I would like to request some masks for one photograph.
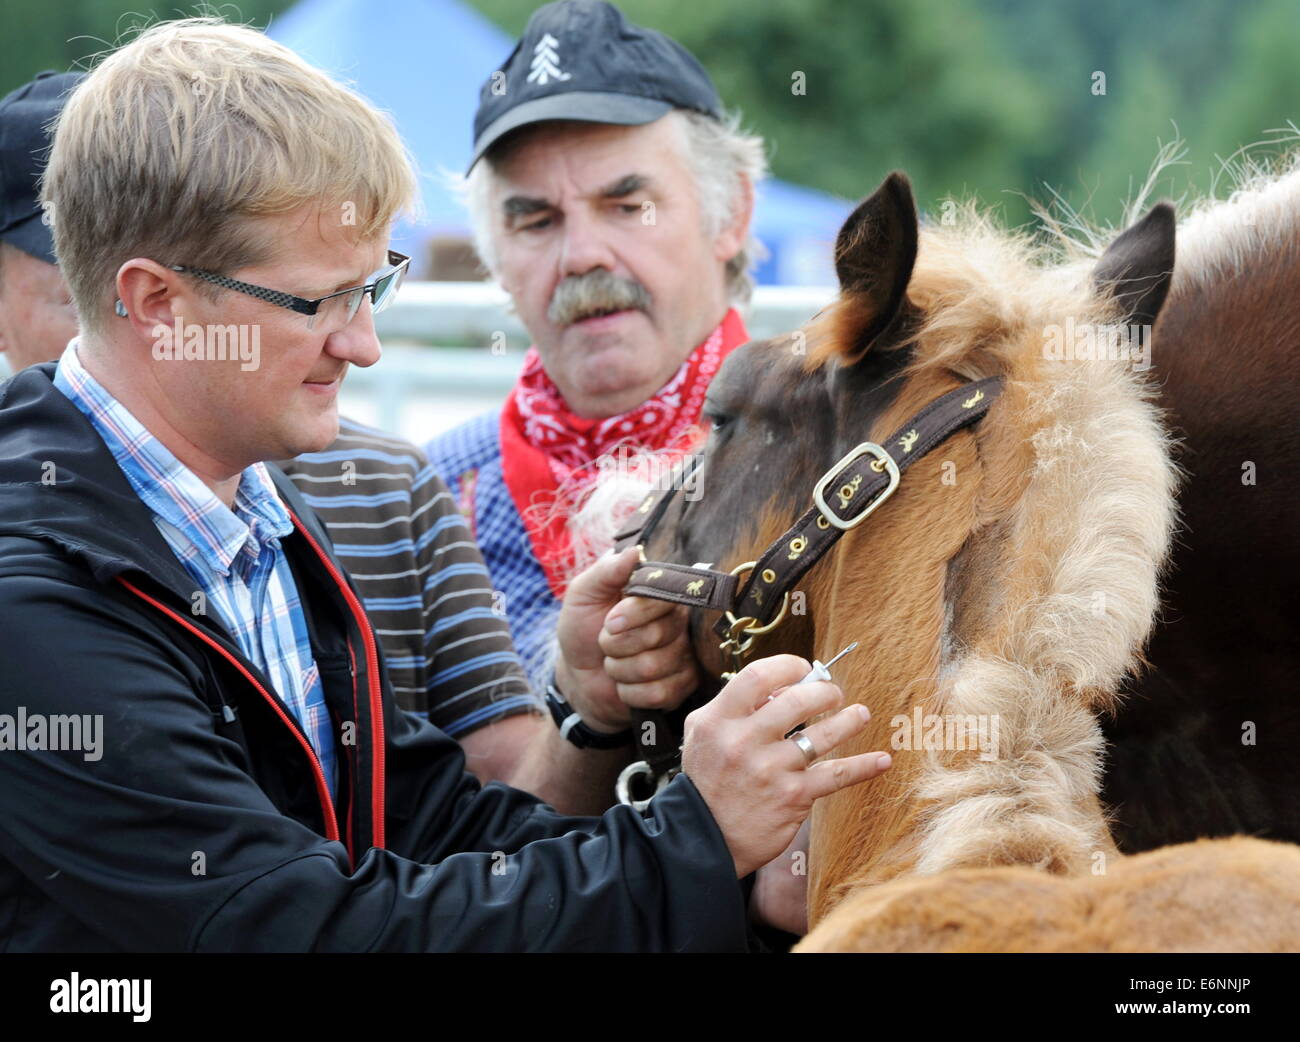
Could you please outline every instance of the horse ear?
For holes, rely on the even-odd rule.
[[[903,303],[916,258],[918,229],[916,206],[907,176],[897,171],[890,174],[872,195],[865,199],[846,220],[838,235],[835,250],[835,262],[842,298],[851,298],[860,317],[853,343],[845,345],[853,355],[858,356],[893,320]]]
[[[1093,279],[1099,289],[1112,294],[1120,304],[1125,324],[1153,326],[1169,291],[1175,260],[1175,210],[1169,202],[1161,202],[1152,208],[1142,219],[1119,235],[1105,251],[1094,270]]]

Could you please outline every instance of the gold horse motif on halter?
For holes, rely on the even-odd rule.
[[[852,480],[841,487],[837,493],[840,508],[843,509],[847,507],[850,500],[852,499],[862,482],[862,474],[857,474]]]

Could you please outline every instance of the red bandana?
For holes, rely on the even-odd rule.
[[[573,557],[566,517],[587,487],[599,474],[597,459],[623,445],[652,450],[685,449],[694,439],[707,386],[730,351],[750,339],[739,314],[732,308],[706,340],[695,348],[672,378],[653,397],[625,413],[611,417],[588,419],[571,414],[557,386],[544,371],[535,345],[528,350],[520,376],[501,413],[500,432],[504,481],[527,530],[533,551],[555,595],[562,598]],[[566,501],[555,509],[561,493]]]

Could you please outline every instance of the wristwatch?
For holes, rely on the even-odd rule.
[[[554,670],[546,687],[546,702],[552,717],[559,728],[561,736],[579,748],[589,748],[607,750],[632,744],[634,735],[633,728],[629,727],[622,731],[614,733],[599,732],[585,724],[577,712],[572,709],[556,685],[556,678]]]

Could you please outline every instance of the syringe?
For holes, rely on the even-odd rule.
[[[814,659],[813,668],[793,686],[816,681],[831,680],[829,667],[858,646],[858,642],[854,641],[839,652],[828,662],[824,664]],[[777,697],[774,693],[768,696],[767,701],[771,701]]]

